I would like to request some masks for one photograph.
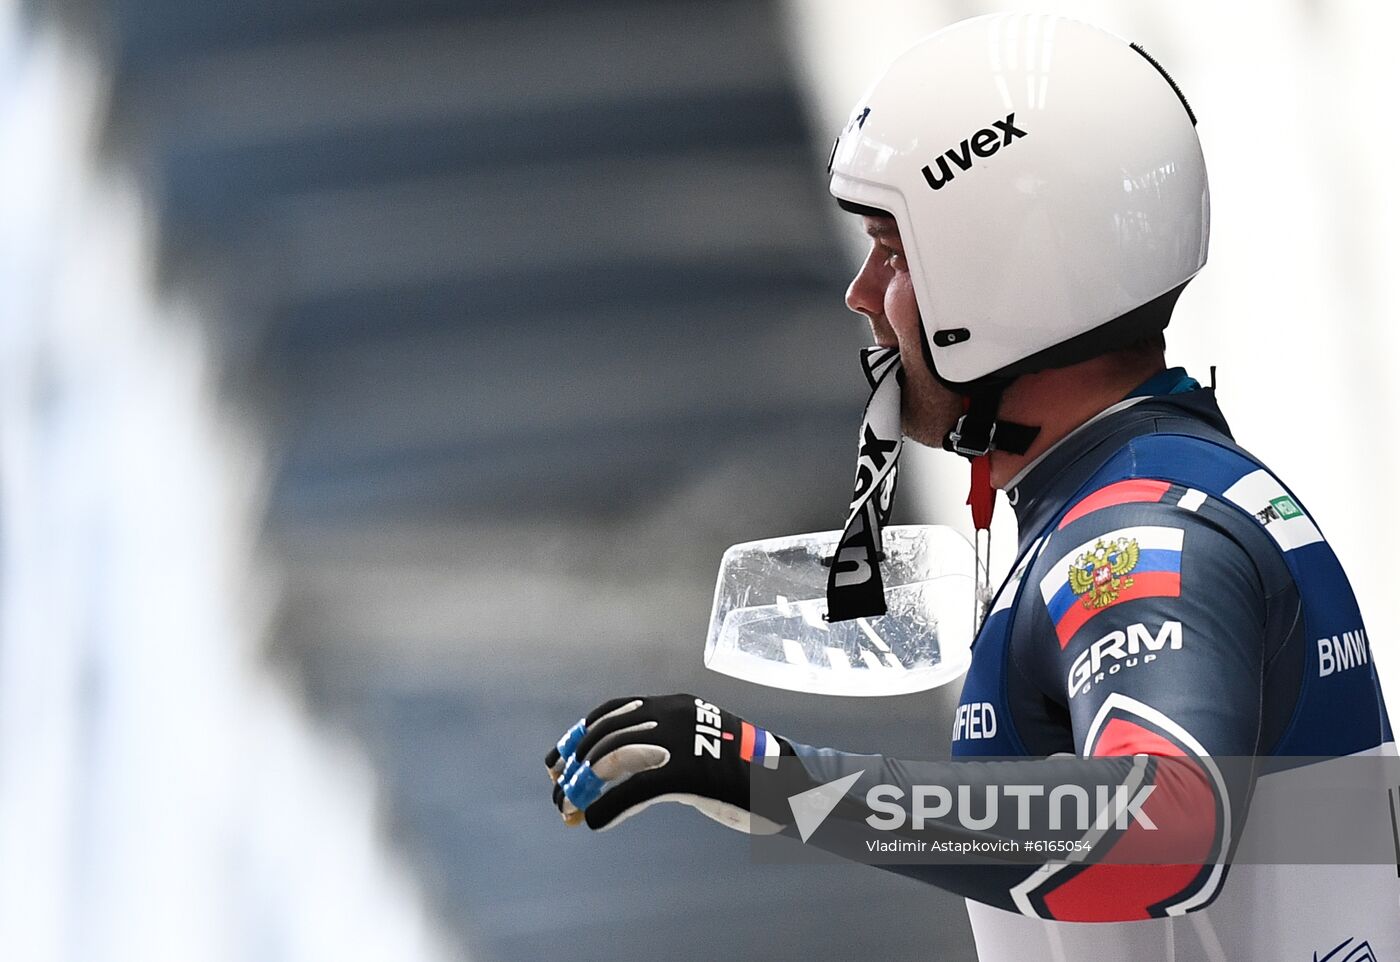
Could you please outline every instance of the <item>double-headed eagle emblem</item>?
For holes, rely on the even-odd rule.
[[[1081,596],[1085,608],[1091,610],[1104,608],[1116,602],[1120,592],[1133,586],[1133,579],[1127,575],[1136,567],[1139,557],[1138,540],[1121,537],[1106,543],[1100,538],[1093,547],[1076,558],[1069,568],[1069,584],[1075,595]]]

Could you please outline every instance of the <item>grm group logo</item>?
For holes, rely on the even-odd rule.
[[[1155,634],[1143,623],[1133,623],[1124,630],[1115,629],[1092,643],[1074,659],[1067,677],[1068,696],[1072,699],[1109,675],[1117,674],[1122,670],[1155,661],[1158,652],[1181,649],[1183,644],[1182,624],[1178,621],[1164,621]]]

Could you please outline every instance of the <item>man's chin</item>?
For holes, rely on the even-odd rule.
[[[927,447],[941,450],[943,446],[943,441],[952,426],[942,427],[938,425],[931,425],[925,420],[910,417],[906,412],[901,419],[901,428],[906,439]]]
[[[964,399],[935,380],[926,372],[912,371],[906,366],[904,388],[901,398],[901,427],[905,437],[924,446],[941,449],[945,437],[953,428],[964,409]]]

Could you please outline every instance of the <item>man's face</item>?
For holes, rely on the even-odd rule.
[[[902,242],[894,219],[886,217],[863,216],[864,229],[871,239],[871,249],[846,294],[847,307],[868,319],[876,345],[899,347],[905,375],[902,403],[902,428],[907,438],[937,448],[962,412],[962,399],[935,380],[922,353],[921,319]]]

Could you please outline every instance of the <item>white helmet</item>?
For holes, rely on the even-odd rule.
[[[1205,166],[1191,110],[1170,77],[1137,46],[1082,22],[1044,15],[1000,14],[962,21],[929,36],[898,58],[863,97],[832,150],[830,191],[851,211],[890,214],[898,224],[923,322],[927,360],[939,378],[955,386],[1069,364],[1127,345],[1164,327],[1180,289],[1206,263],[1210,203]]]

